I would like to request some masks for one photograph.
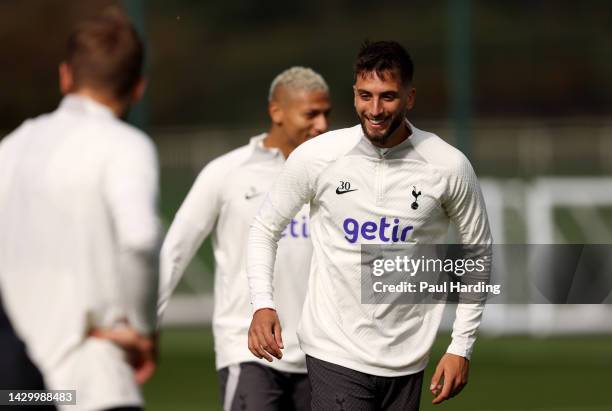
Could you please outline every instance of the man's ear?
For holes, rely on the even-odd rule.
[[[59,84],[60,92],[64,95],[68,94],[74,91],[74,78],[72,70],[70,66],[66,62],[62,62],[59,66]]]
[[[283,114],[284,114],[283,110],[281,106],[278,101],[272,100],[274,101],[269,102],[268,108],[268,112],[270,117],[273,124],[278,125],[282,124],[283,120]]]
[[[130,101],[131,103],[135,103],[141,100],[146,90],[147,85],[147,81],[144,77],[140,77],[135,85],[132,90],[130,97]]]
[[[410,87],[409,91],[408,92],[407,105],[407,109],[410,110],[414,107],[416,98],[416,90],[414,87]]]

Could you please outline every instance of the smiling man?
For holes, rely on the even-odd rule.
[[[472,167],[463,154],[435,135],[418,129],[405,118],[415,103],[415,90],[412,83],[413,64],[409,55],[397,42],[364,43],[355,63],[354,103],[361,124],[350,128],[332,131],[302,145],[292,153],[252,226],[249,241],[247,268],[255,312],[249,333],[249,347],[254,355],[271,361],[282,356],[282,337],[272,291],[272,273],[275,263],[276,244],[288,219],[305,204],[309,204],[313,249],[310,280],[298,333],[301,348],[306,352],[309,377],[312,387],[312,410],[418,410],[424,369],[442,317],[444,304],[365,304],[361,302],[362,244],[446,244],[449,223],[455,223],[462,244],[491,244],[491,238],[482,195]],[[435,404],[457,395],[467,381],[469,361],[483,309],[483,304],[458,304],[451,345],[439,362],[431,384]],[[490,264],[489,254],[481,257]],[[278,315],[284,315],[279,304]]]
[[[269,113],[271,124],[269,131],[251,138],[250,143],[212,161],[201,172],[173,221],[162,247],[159,314],[163,313],[171,294],[203,240],[212,232],[216,267],[215,272],[213,328],[216,358],[224,410],[308,410],[310,401],[310,388],[306,374],[305,355],[298,347],[296,331],[304,299],[312,250],[308,228],[307,207],[292,214],[282,230],[283,241],[279,245],[274,286],[276,299],[283,308],[281,321],[286,334],[284,359],[273,364],[254,359],[247,348],[247,335],[252,311],[246,274],[246,249],[249,227],[273,182],[282,168],[286,157],[301,143],[326,131],[331,108],[327,84],[321,76],[312,70],[304,67],[293,67],[279,74],[272,82],[269,93]]]
[[[380,148],[390,148],[404,141],[410,134],[410,128],[403,126],[406,119],[406,113],[414,107],[416,91],[412,84],[412,64],[408,59],[405,63],[406,68],[402,70],[382,70],[384,59],[377,62],[368,62],[368,58],[374,57],[366,54],[362,57],[365,63],[370,63],[371,68],[369,71],[363,70],[357,73],[354,86],[355,107],[364,134],[372,144]]]

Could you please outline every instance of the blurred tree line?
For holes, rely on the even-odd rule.
[[[292,65],[307,65],[319,71],[329,82],[334,103],[333,127],[355,123],[352,105],[352,63],[363,39],[396,39],[410,50],[416,65],[415,80],[418,93],[414,117],[443,120],[448,114],[448,23],[450,18],[447,1],[415,1],[317,0],[288,2],[279,0],[238,0],[221,2],[200,0],[145,1],[144,18],[149,55],[148,71],[150,84],[147,101],[149,126],[204,124],[217,127],[236,127],[266,123],[266,100],[269,83],[278,72]],[[526,117],[609,116],[612,108],[612,8],[607,0],[591,0],[582,2],[474,0],[472,4],[472,77],[473,113],[479,117]],[[0,37],[2,90],[0,94],[0,129],[7,130],[15,127],[25,118],[53,109],[58,103],[57,71],[68,32],[78,19],[95,13],[107,5],[121,3],[113,0],[0,0]]]

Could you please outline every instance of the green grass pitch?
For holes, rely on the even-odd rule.
[[[459,396],[439,406],[431,406],[431,394],[424,389],[421,410],[494,411],[603,411],[612,410],[612,397],[610,393],[612,365],[612,336],[577,337],[538,339],[517,336],[500,338],[480,337],[472,360],[469,384]],[[144,388],[148,410],[200,411],[219,410],[217,381],[214,366],[213,339],[209,328],[165,329],[161,340],[160,364],[156,375]],[[424,387],[428,387],[435,364],[451,337],[445,334],[439,336],[432,352],[432,359],[426,372]]]

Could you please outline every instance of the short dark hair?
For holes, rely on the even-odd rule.
[[[65,61],[72,69],[76,89],[85,85],[110,92],[117,98],[126,98],[142,76],[144,56],[144,46],[134,27],[124,13],[115,6],[105,10],[102,14],[84,21],[77,25],[68,39]]]
[[[408,85],[413,81],[414,68],[412,60],[408,52],[398,43],[394,41],[383,41],[371,42],[367,40],[362,44],[354,66],[354,81],[361,74],[375,72],[379,77],[384,79],[385,72],[392,71],[397,71],[403,85]]]

